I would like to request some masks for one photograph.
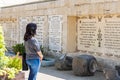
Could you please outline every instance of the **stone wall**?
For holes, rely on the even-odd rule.
[[[120,55],[119,46],[120,48],[119,41],[119,26],[120,28],[119,21],[119,14],[120,16],[119,5],[120,4],[119,0],[111,0],[101,1],[103,0],[96,2],[98,1],[93,1],[93,3],[90,3],[89,0],[88,1],[88,2],[86,1],[82,3],[79,3],[81,2],[75,4],[76,8],[77,8],[76,13],[78,15],[77,22],[78,20],[77,27],[78,32],[77,39],[77,48],[79,52],[79,53],[90,54],[94,55],[102,65],[107,67],[108,66],[114,68],[115,65],[119,65]]]
[[[25,30],[26,24],[30,22],[34,22],[38,24],[39,30],[37,32],[39,33],[36,37],[40,39],[39,42],[40,40],[41,46],[42,44],[45,48],[49,48],[48,47],[53,49],[52,51],[60,53],[60,52],[64,52],[66,51],[66,47],[67,43],[66,44],[67,36],[67,15],[63,13],[67,12],[66,11],[66,5],[68,5],[65,0],[57,1],[50,1],[46,0],[45,2],[41,2],[41,1],[37,3],[24,4],[20,5],[7,7],[3,7],[1,10],[1,15],[0,22],[4,28],[4,31],[5,39],[7,47],[10,47],[16,44],[17,43],[23,43],[23,38]],[[55,36],[55,34],[50,35],[50,33],[54,33],[53,32],[55,33],[53,29],[52,32],[50,32],[49,28],[51,24],[53,26],[55,25],[53,20],[51,23],[51,21],[49,21],[53,19],[49,19],[49,17],[54,18],[56,16],[57,19],[61,18],[60,21],[62,22],[55,22],[55,23],[59,25],[58,27],[60,27],[60,38],[57,37],[53,40],[57,40],[51,43],[50,44],[50,39],[53,39],[53,38],[54,37],[50,38],[51,36]],[[59,50],[58,48],[54,50],[52,47],[59,47]],[[49,46],[52,44],[56,44],[56,46]],[[14,19],[15,19],[15,21],[11,20]],[[9,30],[9,34],[8,32]],[[58,40],[56,39],[60,39]],[[54,17],[51,17],[52,16]],[[45,18],[42,18],[43,17]],[[41,19],[43,20],[40,20]]]
[[[120,0],[56,0],[48,1],[46,0],[45,2],[41,2],[18,5],[17,6],[5,7],[2,8],[0,14],[0,22],[2,25],[4,29],[5,34],[5,40],[7,44],[8,48],[9,47],[17,43],[22,43],[23,41],[23,36],[25,31],[25,27],[27,23],[32,22],[34,22],[38,24],[39,28],[37,38],[39,38],[42,45],[48,49],[53,53],[63,53],[78,52],[88,54],[86,53],[91,54],[95,56],[99,56],[101,58],[111,58],[111,60],[117,60],[120,58],[119,49],[120,47],[119,42],[120,36],[119,38],[120,28],[119,30],[120,24]],[[55,35],[56,32],[58,36]],[[11,36],[6,36],[9,34]]]

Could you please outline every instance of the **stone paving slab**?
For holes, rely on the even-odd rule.
[[[72,70],[70,71],[60,71],[55,69],[55,67],[41,67],[40,71],[37,76],[37,80],[105,80],[105,78],[102,72],[96,72],[94,76],[84,77],[76,76],[74,75]],[[26,79],[24,80],[27,80],[29,71],[25,71],[25,74],[26,78],[25,76]]]

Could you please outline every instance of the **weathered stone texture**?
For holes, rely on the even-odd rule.
[[[26,17],[41,16],[45,16],[46,18],[44,26],[44,31],[47,33],[44,33],[44,38],[43,36],[44,44],[47,48],[48,46],[48,42],[49,38],[48,34],[49,30],[48,16],[55,15],[62,15],[63,17],[62,31],[61,36],[61,45],[62,49],[61,52],[64,53],[71,51],[72,50],[67,50],[69,46],[72,46],[68,43],[71,41],[68,36],[70,36],[68,30],[71,26],[71,29],[74,28],[74,30],[77,29],[78,24],[77,23],[77,22],[80,17],[80,16],[91,19],[89,18],[92,16],[97,20],[101,18],[102,16],[102,21],[104,16],[104,15],[109,14],[117,15],[117,17],[120,13],[120,0],[55,0],[57,1],[45,2],[40,2],[33,4],[28,4],[24,5],[14,6],[3,8],[1,9],[0,16],[3,18],[9,17],[13,17],[17,19],[18,20],[14,23],[12,23],[12,22],[8,24],[11,28],[12,27],[11,24],[15,24],[14,27],[17,26],[17,29],[19,29],[19,18],[22,17]],[[101,57],[106,56],[114,59],[115,58],[119,59],[119,54],[117,53],[110,55],[112,54],[106,54],[110,52],[108,51],[104,52],[104,49],[103,51],[101,47],[100,49],[96,50],[96,52],[90,51],[91,53],[89,54],[92,54],[96,56],[100,56]],[[68,18],[69,16],[76,17],[73,22],[76,21],[75,26],[68,25]],[[76,46],[73,47],[75,48],[72,52],[77,51],[78,44],[77,43],[78,40],[77,39],[78,36],[77,31],[79,30],[76,30]],[[18,35],[20,31],[18,30],[17,31],[19,32],[16,34],[16,38],[18,38],[18,42],[16,43],[19,43],[19,39],[20,35]],[[5,25],[9,22],[6,21],[6,22],[1,21],[2,24]],[[102,26],[102,23],[98,23],[97,25]],[[86,51],[82,50],[85,52],[88,52]],[[103,30],[102,28],[101,30]],[[96,34],[98,34],[97,32]],[[112,62],[111,64],[113,64]],[[72,24],[72,21],[71,22]]]

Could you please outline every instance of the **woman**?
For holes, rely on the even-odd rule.
[[[43,57],[42,53],[40,49],[40,43],[39,45],[38,40],[33,36],[35,36],[37,27],[35,23],[29,23],[28,25],[27,23],[26,30],[24,37],[24,42],[26,54],[26,64],[27,62],[29,69],[30,67],[30,71],[28,80],[36,80],[37,72],[39,71],[41,60],[42,62]]]

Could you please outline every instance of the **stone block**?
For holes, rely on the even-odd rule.
[[[120,77],[115,69],[104,68],[103,71],[104,75],[106,79],[107,80],[120,80]]]
[[[77,14],[82,15],[88,15],[90,10],[90,7],[92,6],[88,5],[82,5],[79,9],[79,13]]]
[[[93,56],[89,55],[80,55],[75,57],[74,56],[72,66],[74,74],[78,76],[93,76],[96,70],[97,65],[97,61],[96,60]]]
[[[65,6],[65,2],[64,1],[66,0],[58,0],[56,1],[55,2],[55,6],[53,7],[61,7]]]
[[[71,0],[70,4],[71,2],[71,5],[78,5],[90,3],[91,0]]]
[[[55,67],[59,70],[71,70],[72,68],[72,62],[73,58],[65,55],[63,55],[55,61]]]
[[[59,6],[64,4],[65,3],[61,4],[61,1],[59,0],[55,1],[52,1],[40,3],[37,3],[37,8],[40,9],[47,9],[52,8],[61,7]]]
[[[119,10],[120,6],[120,1],[118,2],[116,2],[116,6],[117,10],[116,8],[118,14],[119,12],[120,14],[120,8]]]

